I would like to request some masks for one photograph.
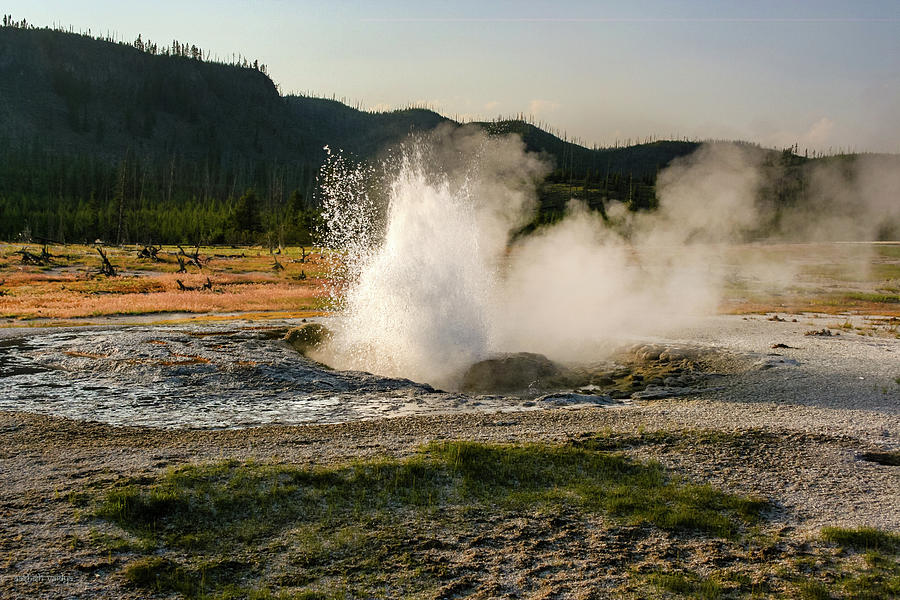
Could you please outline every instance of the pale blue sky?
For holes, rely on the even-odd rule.
[[[237,52],[268,64],[271,77],[285,90],[339,96],[368,108],[391,108],[411,103],[426,104],[450,117],[483,118],[524,112],[590,143],[609,144],[618,140],[685,135],[697,138],[740,138],[780,147],[798,142],[801,147],[900,152],[900,0],[862,1],[699,1],[665,2],[429,1],[345,2],[338,0],[177,1],[164,0],[135,4],[114,0],[81,1],[7,0],[1,10],[39,25],[59,23],[96,32],[116,31],[121,39],[134,39],[138,33],[167,45],[173,38],[194,43],[223,58]]]

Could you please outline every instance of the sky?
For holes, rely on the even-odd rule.
[[[224,60],[238,53],[266,64],[272,78],[285,93],[309,93],[338,98],[370,110],[386,110],[411,105],[426,106],[452,118],[470,120],[524,114],[586,144],[605,146],[654,138],[741,139],[780,149],[796,143],[800,149],[900,152],[900,0],[814,1],[583,1],[397,0],[378,2],[330,0],[205,0],[132,3],[115,0],[60,1],[6,0],[1,11],[39,26],[54,24],[131,41],[139,35],[167,46],[173,38],[195,44]]]

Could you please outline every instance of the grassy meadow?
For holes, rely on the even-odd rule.
[[[0,325],[38,324],[121,315],[151,315],[155,313],[192,313],[212,317],[217,314],[247,313],[251,318],[311,316],[326,310],[330,261],[338,258],[313,247],[287,247],[274,254],[262,247],[184,247],[185,254],[176,246],[159,247],[156,259],[138,257],[141,246],[104,247],[116,276],[101,275],[102,258],[94,247],[81,245],[48,245],[46,264],[29,264],[23,261],[22,249],[39,257],[42,245],[1,243],[0,252]],[[900,317],[900,244],[780,244],[728,246],[721,254],[722,268],[735,274],[728,278],[719,311],[733,315],[772,312],[877,315],[895,319]],[[186,263],[186,272],[179,272],[179,258]],[[199,255],[199,266],[186,255]],[[897,321],[885,325],[896,333]]]
[[[783,244],[738,246],[726,248],[722,256],[723,264],[737,274],[727,280],[721,311],[734,314],[777,312],[793,313],[811,312],[837,315],[843,313],[900,317],[900,243],[824,243],[820,244]]]
[[[268,598],[326,599],[392,597],[431,598],[485,596],[483,575],[496,581],[494,593],[503,596],[503,568],[520,573],[517,584],[538,598],[543,584],[559,586],[559,577],[586,557],[590,566],[578,565],[581,575],[617,575],[606,590],[616,597],[725,598],[886,598],[900,592],[900,535],[869,528],[825,528],[805,541],[792,540],[767,521],[774,507],[765,499],[730,493],[679,478],[657,463],[628,457],[618,449],[652,443],[655,439],[601,433],[591,438],[567,443],[496,444],[459,441],[432,442],[406,458],[378,457],[325,466],[228,460],[177,466],[152,477],[126,477],[101,488],[69,495],[84,521],[95,524],[89,539],[71,541],[107,552],[125,585],[134,589],[199,599]],[[724,433],[699,432],[668,435],[674,443],[740,443]]]
[[[35,255],[41,255],[42,245],[0,244],[0,317],[6,325],[23,324],[37,320],[68,320],[117,315],[145,315],[157,313],[250,313],[255,318],[308,316],[320,313],[325,305],[326,288],[323,279],[328,268],[327,260],[321,251],[308,247],[285,248],[275,255],[259,247],[184,247],[185,254],[199,256],[199,266],[175,246],[160,247],[156,259],[138,257],[143,246],[108,247],[103,250],[116,271],[116,276],[101,275],[102,258],[94,247],[81,245],[47,246],[49,257],[45,265],[25,264],[20,252],[23,248]],[[185,263],[185,272],[180,272],[179,258]]]

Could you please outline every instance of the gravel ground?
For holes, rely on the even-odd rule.
[[[658,460],[689,479],[771,499],[776,507],[770,519],[800,540],[823,526],[872,526],[900,532],[900,473],[897,468],[863,460],[864,452],[900,449],[900,342],[876,325],[873,335],[861,335],[872,322],[854,321],[863,330],[837,329],[845,317],[782,316],[784,322],[767,316],[706,318],[665,339],[645,342],[699,345],[719,349],[717,363],[710,366],[725,375],[711,380],[701,395],[634,403],[630,406],[558,408],[538,411],[411,416],[328,425],[266,426],[240,430],[182,430],[124,427],[16,412],[0,413],[0,597],[142,597],[121,584],[115,573],[122,565],[82,543],[98,525],[77,519],[76,509],[64,499],[67,492],[102,487],[124,476],[157,473],[173,465],[226,458],[270,460],[320,464],[379,454],[403,456],[435,438],[514,442],[577,440],[598,432],[632,434],[658,431],[675,432],[678,442],[662,439],[625,448],[627,455]],[[696,433],[699,429],[726,433],[718,443]],[[842,333],[830,336],[804,335],[825,328]]]

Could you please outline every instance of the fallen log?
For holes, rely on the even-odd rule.
[[[158,256],[158,252],[163,248],[161,246],[157,247],[152,245],[148,246],[144,246],[137,254],[138,259],[147,259],[152,260],[156,262],[161,262],[161,260]]]
[[[176,279],[176,283],[178,284],[180,291],[201,291],[212,290],[213,285],[209,277],[207,277],[206,281],[203,285],[198,287],[185,285],[180,279]]]
[[[47,246],[44,245],[40,254],[31,253],[25,246],[20,250],[13,253],[23,256],[21,260],[22,264],[40,266],[44,266],[52,264],[52,259],[53,255],[49,253]]]

